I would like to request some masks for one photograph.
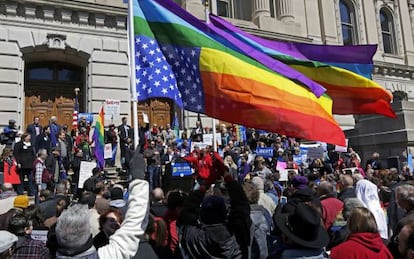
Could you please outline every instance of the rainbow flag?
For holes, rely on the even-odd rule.
[[[134,23],[137,75],[137,92],[140,97],[151,98],[151,94],[166,81],[171,85],[164,92],[177,91],[173,99],[178,96],[185,109],[198,113],[203,113],[209,116],[229,122],[305,139],[322,141],[333,144],[343,145],[345,141],[344,134],[332,116],[332,100],[326,95],[317,98],[313,92],[286,76],[279,73],[244,54],[229,47],[230,42],[209,29],[207,25],[191,15],[169,0],[135,0],[134,5]],[[157,56],[153,62],[150,56]],[[164,74],[163,69],[169,73]],[[158,56],[161,51],[162,56]]]
[[[376,45],[346,46],[336,46],[316,45],[299,43],[279,42],[262,39],[249,34],[239,29],[230,23],[214,15],[210,15],[210,21],[209,28],[221,34],[221,36],[229,38],[233,44],[232,48],[246,54],[260,62],[267,65],[268,59],[264,58],[260,55],[264,53],[279,61],[283,62],[323,86],[327,89],[327,93],[333,100],[333,114],[378,114],[390,117],[395,117],[395,114],[390,105],[392,98],[392,94],[371,79],[372,63],[372,58],[376,50]]]
[[[93,139],[95,144],[94,152],[98,165],[102,170],[105,166],[104,151],[105,144],[104,139],[104,107],[102,106],[98,115],[97,118],[93,135]]]

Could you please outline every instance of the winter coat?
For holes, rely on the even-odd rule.
[[[393,258],[387,247],[384,244],[379,234],[377,233],[352,233],[345,242],[331,249],[331,259],[351,259],[355,258],[362,259],[366,258],[367,259],[373,258],[378,259],[391,259]]]
[[[19,184],[21,183],[19,175],[17,172],[17,163],[15,159],[4,159],[3,162],[3,169],[4,179],[4,183]]]
[[[33,163],[35,159],[35,153],[33,145],[28,146],[24,145],[23,141],[17,142],[14,148],[13,155],[15,158],[18,164],[20,164],[22,169],[32,169]]]
[[[252,221],[251,236],[251,258],[266,259],[269,253],[267,243],[267,237],[270,233],[271,227],[268,223],[265,216],[266,210],[263,206],[256,204],[249,205],[251,209],[250,213],[250,217]]]
[[[236,181],[225,178],[227,188],[230,198],[230,206],[228,220],[226,224],[199,225],[198,220],[198,212],[205,193],[198,191],[191,193],[183,205],[183,209],[178,219],[177,224],[183,252],[191,258],[248,258],[248,249],[250,242],[250,228],[251,224],[250,215],[250,208],[249,203],[240,184]]]
[[[149,208],[148,204],[149,196],[149,191],[148,182],[143,180],[132,180],[129,185],[129,190],[128,211],[124,220],[121,226],[114,234],[109,237],[109,244],[99,248],[96,253],[95,247],[92,246],[87,250],[81,254],[86,254],[84,258],[100,258],[104,259],[108,258],[112,259],[119,258],[133,258],[138,251],[140,236],[143,235],[146,227],[147,220],[145,220],[148,214]],[[79,254],[70,256],[66,255],[66,257],[60,253],[59,258],[79,258]],[[60,247],[57,252],[65,250],[65,248]]]

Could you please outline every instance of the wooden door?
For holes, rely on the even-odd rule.
[[[56,116],[59,124],[62,125],[67,124],[71,129],[72,123],[72,119],[74,107],[74,101],[71,97],[58,96],[60,97],[50,98],[44,99],[39,96],[25,96],[25,107],[26,105],[25,114],[25,127],[32,122],[35,116],[39,116],[41,125],[44,126],[49,124],[49,120],[51,116]]]
[[[143,113],[147,114],[149,119],[150,125],[151,127],[154,123],[158,126],[162,125],[165,129],[165,124],[170,124],[173,112],[173,106],[172,101],[167,99],[157,98],[158,99],[153,99],[138,103],[138,119],[139,125],[144,125],[143,120]]]

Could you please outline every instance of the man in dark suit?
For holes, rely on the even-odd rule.
[[[131,139],[133,139],[133,131],[131,127],[127,124],[127,117],[123,117],[122,119],[122,123],[119,127],[118,125],[118,133],[120,142],[121,158],[121,164],[124,165],[125,161],[125,154],[128,141],[129,137]]]
[[[45,127],[43,127],[43,133],[42,133],[36,137],[35,145],[34,145],[36,152],[40,149],[46,149],[48,154],[50,154],[52,145],[51,142],[50,134],[51,134],[49,125]]]
[[[33,145],[35,145],[36,140],[37,136],[38,136],[43,133],[43,129],[41,125],[40,124],[40,118],[37,116],[36,115],[33,119],[33,123],[29,124],[27,127],[26,132],[31,135],[32,146]]]

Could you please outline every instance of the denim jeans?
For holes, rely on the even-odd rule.
[[[148,174],[148,178],[150,189],[151,190],[152,190],[157,187],[160,187],[160,167],[155,165],[149,165],[147,169]]]

